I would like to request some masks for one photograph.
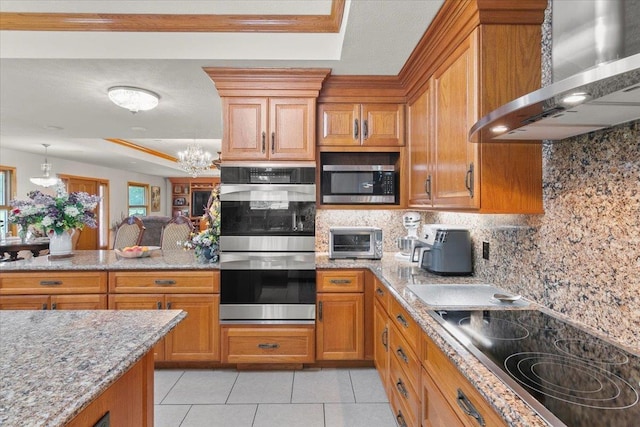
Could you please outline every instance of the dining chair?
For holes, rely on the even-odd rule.
[[[163,226],[161,234],[161,250],[175,250],[183,248],[181,243],[189,240],[190,236],[194,229],[193,223],[191,221],[188,217],[180,215],[173,218]]]
[[[134,215],[129,217],[125,218],[117,228],[114,242],[113,249],[120,249],[127,247],[139,245],[145,230],[142,220]]]

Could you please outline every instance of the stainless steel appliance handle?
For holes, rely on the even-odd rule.
[[[290,201],[315,202],[316,192],[316,186],[313,184],[272,184],[268,185],[260,184],[224,184],[220,186],[220,198],[221,202],[230,201]]]

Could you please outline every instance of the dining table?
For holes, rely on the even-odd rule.
[[[0,261],[15,261],[21,259],[18,252],[27,250],[31,252],[34,257],[38,257],[43,249],[44,250],[49,249],[49,238],[39,238],[23,242],[20,238],[13,239],[9,238],[4,240],[0,240],[0,254],[2,257]],[[5,253],[9,255],[9,258],[5,257]]]

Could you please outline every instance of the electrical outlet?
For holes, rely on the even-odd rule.
[[[483,259],[488,260],[489,260],[490,246],[489,242],[485,241],[483,241],[482,244],[482,255]]]

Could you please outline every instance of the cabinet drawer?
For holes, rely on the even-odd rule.
[[[376,277],[374,275],[374,292],[375,298],[384,310],[388,312],[389,309],[390,295],[388,288]]]
[[[390,298],[389,315],[392,323],[396,326],[398,330],[403,336],[412,350],[417,354],[419,354],[418,349],[421,330],[420,326],[415,321],[400,304],[395,298]]]
[[[317,292],[364,292],[364,270],[322,270],[317,272]]]
[[[221,326],[221,346],[223,363],[311,363],[315,361],[315,328],[312,324],[308,326],[282,327],[269,325],[264,327],[255,325],[243,326]]]
[[[398,365],[402,370],[413,387],[417,390],[419,390],[421,365],[418,357],[395,326],[391,326],[389,333],[389,351],[391,354],[391,359],[395,359]]]
[[[112,293],[188,293],[219,293],[220,288],[219,271],[167,271],[109,272],[109,291]]]
[[[423,361],[425,369],[444,397],[465,426],[474,427],[479,425],[478,420],[464,412],[463,406],[474,409],[484,421],[484,425],[491,426],[506,426],[504,421],[482,396],[476,388],[463,376],[449,359],[433,342],[427,335],[423,333]]]
[[[440,426],[453,427],[465,427],[438,388],[427,372],[423,368],[422,373],[422,393],[421,397],[422,403],[422,426],[432,426],[436,427]]]
[[[4,272],[0,278],[0,294],[8,295],[59,294],[76,294],[99,293],[106,293],[107,289],[107,272],[69,272],[47,271],[49,272],[19,273]]]
[[[402,370],[395,359],[391,358],[389,380],[390,382],[389,387],[391,391],[390,399],[399,425],[402,425],[398,416],[399,410],[406,426],[420,426],[420,413],[421,409],[420,400],[420,395],[408,381]]]

